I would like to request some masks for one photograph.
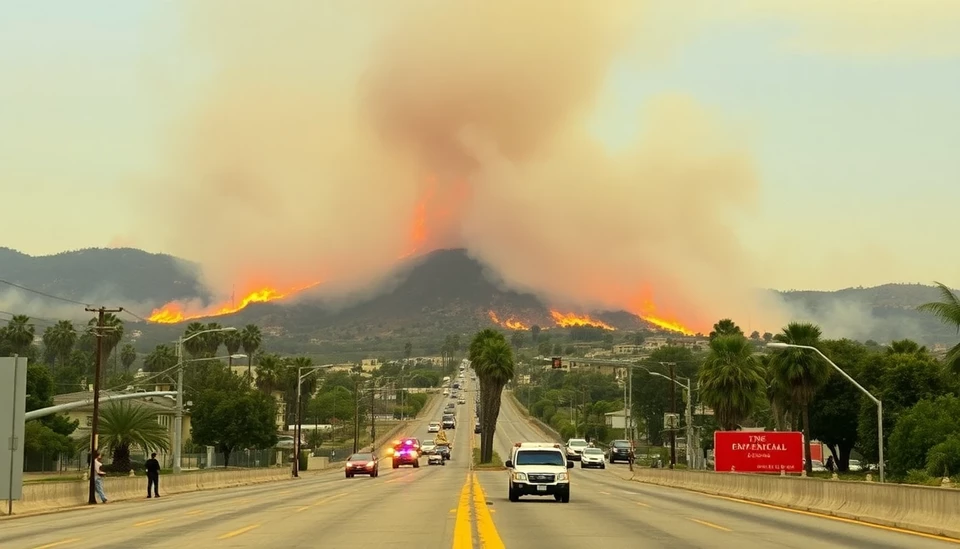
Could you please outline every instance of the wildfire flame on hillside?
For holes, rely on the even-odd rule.
[[[647,316],[637,315],[643,320],[658,327],[663,329],[680,333],[689,336],[696,335],[693,331],[676,322],[662,319],[651,316]]]
[[[222,303],[197,312],[188,312],[184,304],[176,301],[168,303],[158,309],[153,310],[148,320],[153,322],[169,324],[178,323],[190,320],[227,315],[238,312],[252,303],[264,303],[284,299],[316,286],[322,282],[318,281],[304,286],[292,288],[283,292],[268,286],[249,293],[237,303]]]
[[[501,321],[494,311],[488,311],[488,314],[491,320],[496,324],[509,329],[516,330],[527,330],[530,328],[526,324],[512,317],[508,318],[505,320]]]
[[[587,315],[577,315],[573,313],[569,313],[565,314],[555,310],[551,310],[550,313],[554,321],[558,326],[563,327],[588,326],[596,327],[611,331],[617,330],[615,328],[601,321],[593,319]]]

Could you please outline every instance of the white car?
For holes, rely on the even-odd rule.
[[[552,496],[559,502],[569,503],[570,493],[569,469],[573,467],[573,462],[567,460],[559,444],[545,443],[528,443],[515,443],[511,457],[505,464],[509,471],[508,490],[508,497],[511,502],[516,502],[523,495]]]
[[[421,455],[430,455],[435,453],[436,446],[436,442],[432,440],[426,440],[421,443]]]
[[[442,455],[434,452],[427,456],[427,461],[428,465],[440,465],[445,466],[445,461]]]
[[[441,427],[441,426],[440,422],[431,422],[428,426],[428,433],[436,433],[440,431]]]
[[[577,438],[572,438],[567,441],[566,448],[566,456],[568,460],[579,460],[582,451],[589,446],[588,440]]]
[[[596,467],[601,469],[605,469],[605,455],[602,449],[593,447],[589,447],[582,450],[581,455],[581,468]]]

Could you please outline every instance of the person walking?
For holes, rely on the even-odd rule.
[[[152,453],[150,459],[146,461],[145,465],[148,482],[147,489],[147,498],[155,497],[159,498],[158,487],[160,470],[161,468],[159,463],[156,457],[157,453]],[[153,497],[151,494],[151,486],[153,490]]]
[[[99,451],[94,451],[94,468],[96,476],[95,481],[95,489],[96,493],[100,498],[102,503],[107,503],[108,500],[105,494],[103,480],[106,475],[102,468],[101,456]]]

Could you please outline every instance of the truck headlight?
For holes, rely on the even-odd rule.
[[[519,481],[525,481],[527,480],[527,476],[525,473],[519,472],[515,472],[513,476],[514,480]]]
[[[568,480],[568,476],[567,473],[559,473],[557,476],[557,481],[566,481]]]

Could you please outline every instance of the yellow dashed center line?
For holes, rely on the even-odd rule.
[[[151,525],[159,523],[164,521],[166,519],[153,519],[149,520],[140,522],[134,524],[134,527],[139,527]]]
[[[732,531],[728,528],[714,524],[709,522],[696,519],[689,519],[692,521],[699,524],[712,528],[723,531],[729,532]]]
[[[248,526],[222,535],[217,538],[219,540],[229,539],[238,536],[255,529],[261,526],[259,523],[254,525]]]
[[[80,541],[80,538],[71,538],[73,539],[68,539],[60,541],[39,546],[32,548],[35,549],[49,549],[63,545],[72,543]]]

